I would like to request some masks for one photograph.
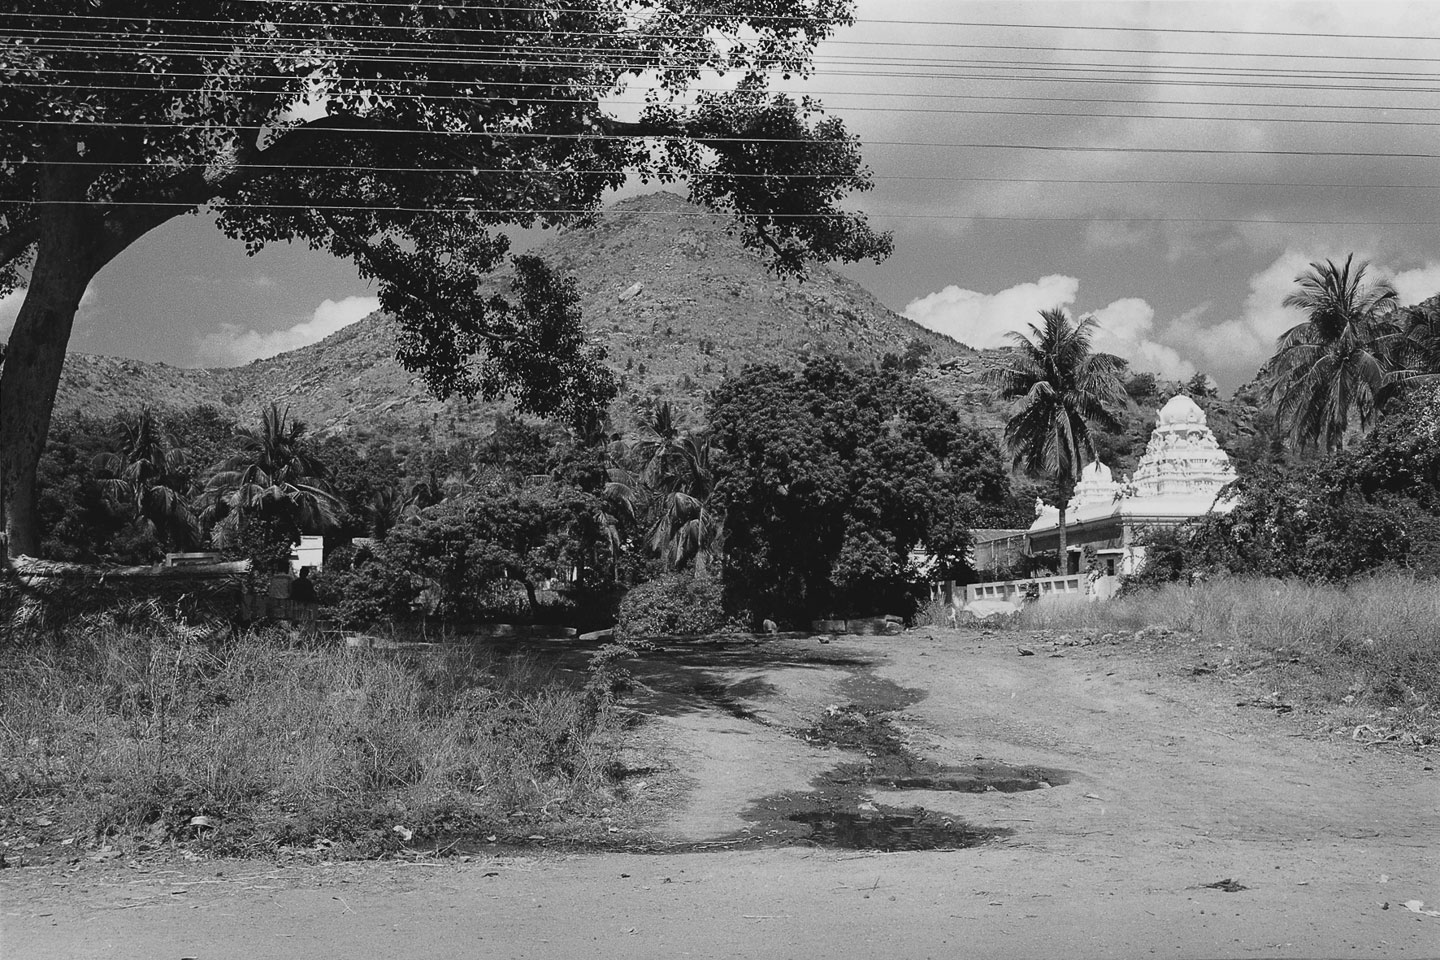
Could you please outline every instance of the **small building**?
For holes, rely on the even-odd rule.
[[[1174,526],[1207,514],[1230,512],[1235,503],[1219,496],[1221,490],[1236,478],[1234,467],[1209,428],[1204,411],[1187,396],[1177,394],[1160,409],[1156,427],[1134,474],[1117,481],[1109,468],[1097,461],[1085,466],[1066,512],[1066,564],[1058,579],[1066,581],[1066,593],[1072,578],[1085,577],[1093,592],[1108,596],[1120,576],[1136,572],[1143,563],[1144,547],[1137,542],[1144,529]],[[1059,510],[1037,500],[1036,520],[1024,535],[1024,551],[1032,555],[1054,555],[1059,546]],[[1015,535],[1005,531],[1003,546],[976,539],[975,558],[1015,550]],[[990,590],[967,590],[967,600],[977,596],[1007,596],[1017,593],[992,582]],[[1096,584],[1109,577],[1110,583]]]
[[[300,538],[300,543],[292,549],[290,556],[290,571],[293,576],[298,576],[302,569],[309,567],[319,570],[323,566],[324,552],[324,537],[317,535],[305,535]]]

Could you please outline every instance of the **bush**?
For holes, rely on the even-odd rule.
[[[644,637],[711,633],[728,625],[722,603],[721,585],[718,579],[680,573],[667,575],[636,586],[627,593],[620,603],[615,636],[621,641]]]

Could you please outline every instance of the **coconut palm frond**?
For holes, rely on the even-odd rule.
[[[1267,368],[1271,371],[1265,393],[1295,444],[1333,450],[1343,446],[1353,420],[1362,432],[1373,426],[1381,402],[1409,379],[1406,368],[1410,346],[1397,318],[1398,297],[1392,286],[1384,280],[1367,282],[1368,263],[1355,263],[1353,253],[1340,266],[1329,260],[1311,263],[1309,271],[1296,278],[1297,289],[1284,298],[1283,305],[1305,311],[1306,319],[1282,333]]]

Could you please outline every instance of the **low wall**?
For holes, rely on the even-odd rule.
[[[975,583],[965,586],[965,604],[980,600],[993,600],[1014,602],[1021,602],[1032,586],[1038,588],[1038,597],[1040,601],[1061,596],[1084,597],[1094,599],[1110,599],[1119,589],[1119,577],[1105,576],[1092,579],[1087,574],[1075,574],[1061,577],[1034,578],[1019,580]]]

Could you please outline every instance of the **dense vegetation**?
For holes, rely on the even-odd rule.
[[[1015,525],[1019,516],[994,440],[961,420],[958,412],[912,380],[885,370],[853,369],[833,359],[817,359],[798,371],[771,365],[750,368],[721,385],[711,407],[715,443],[721,449],[715,495],[726,515],[726,589],[732,608],[748,608],[754,617],[803,623],[818,616],[909,611],[915,585],[924,579],[911,556],[920,547],[939,567],[930,575],[963,577],[972,527]]]
[[[356,627],[429,618],[457,626],[483,620],[557,621],[588,627],[608,627],[626,590],[655,580],[630,603],[637,622],[669,623],[672,633],[732,619],[751,627],[767,617],[799,625],[821,616],[909,611],[926,576],[964,577],[971,528],[1021,523],[1022,515],[994,443],[895,364],[881,369],[818,358],[799,370],[753,367],[727,379],[714,396],[710,429],[686,427],[662,401],[629,437],[499,417],[486,437],[438,448],[380,436],[316,435],[275,406],[255,425],[232,424],[212,410],[61,419],[41,464],[45,557],[83,561],[154,562],[169,550],[206,547],[253,560],[261,571],[283,570],[301,534],[324,534],[331,551],[319,586],[331,618]],[[696,597],[718,597],[723,586],[724,610],[687,606]],[[933,565],[923,571],[911,556],[920,549]]]

